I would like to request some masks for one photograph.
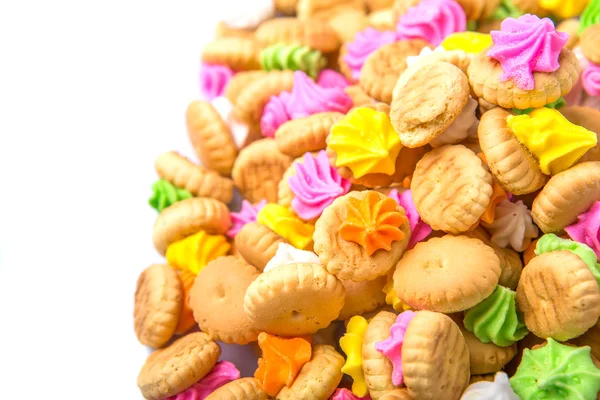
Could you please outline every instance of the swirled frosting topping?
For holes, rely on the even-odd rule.
[[[510,384],[507,374],[503,372],[497,372],[493,382],[481,381],[470,385],[463,394],[460,400],[520,400],[520,399],[513,390]]]
[[[330,400],[371,400],[371,397],[367,395],[363,397],[359,397],[357,396],[347,389],[343,388],[338,388],[334,393],[329,399]]]
[[[416,313],[412,311],[405,311],[399,314],[395,322],[390,328],[390,336],[386,339],[380,342],[375,342],[375,348],[391,361],[393,367],[392,376],[392,382],[395,386],[399,386],[404,383],[404,379],[402,363],[402,347],[407,328],[414,317]]]
[[[166,258],[169,264],[176,269],[181,270],[186,270],[196,275],[211,261],[221,256],[226,255],[231,246],[223,235],[210,235],[203,231],[197,233],[175,242],[169,245],[166,252]]]
[[[584,10],[580,17],[580,22],[579,33],[581,34],[586,29],[592,25],[600,23],[600,0],[590,0],[588,5]]]
[[[255,205],[252,205],[248,200],[242,200],[241,208],[239,212],[231,212],[230,214],[232,222],[232,226],[227,232],[227,236],[233,239],[242,228],[242,227],[248,223],[256,221],[256,218],[259,211],[268,203],[265,199],[261,201]]]
[[[371,27],[367,27],[366,29],[356,34],[353,41],[346,44],[347,53],[343,58],[343,60],[350,69],[352,77],[355,81],[359,80],[361,70],[368,56],[383,45],[390,44],[396,42],[396,33],[393,31],[380,31]]]
[[[265,71],[278,70],[299,70],[305,72],[315,80],[320,71],[328,63],[319,50],[312,50],[308,47],[295,44],[288,44],[278,43],[262,50],[260,57],[261,66]]]
[[[468,32],[459,32],[453,33],[447,36],[440,45],[447,51],[454,50],[461,50],[467,53],[472,54],[479,53],[492,44],[492,39],[490,34],[486,34],[477,32],[466,31]]]
[[[179,394],[169,397],[168,400],[201,400],[207,397],[218,388],[234,380],[239,379],[241,375],[239,370],[230,361],[218,361],[208,374],[195,384]]]
[[[340,340],[340,346],[346,355],[346,361],[341,370],[344,373],[352,377],[353,381],[352,388],[352,393],[360,397],[364,396],[368,394],[367,386],[364,378],[363,369],[362,348],[363,338],[368,324],[365,318],[361,316],[353,316],[349,321],[346,328],[346,332]]]
[[[225,87],[233,75],[233,71],[229,67],[222,65],[203,64],[201,68],[199,77],[201,92],[206,99],[210,101],[216,98],[223,95]]]
[[[319,75],[317,82],[318,85],[324,88],[334,88],[338,87],[343,89],[351,85],[346,78],[341,74],[331,69],[323,69]]]
[[[466,16],[464,11],[460,5],[454,0],[423,0],[415,6],[408,9],[406,13],[402,16],[396,26],[397,39],[415,39],[420,38],[425,40],[435,46],[440,45],[447,36],[453,33],[466,31]]]
[[[417,210],[412,197],[412,191],[409,189],[399,194],[397,189],[393,189],[389,194],[389,197],[395,200],[398,204],[404,208],[407,218],[408,218],[411,234],[408,246],[408,249],[412,249],[417,243],[425,239],[432,232],[432,228],[420,218],[420,216]]]
[[[160,212],[164,209],[179,201],[193,197],[191,193],[184,189],[178,188],[166,180],[158,179],[152,186],[153,195],[148,201],[151,207]]]
[[[583,87],[587,93],[591,96],[600,96],[600,65],[597,65],[590,62],[586,68],[583,71],[582,77]]]
[[[552,14],[561,18],[562,19],[566,19],[576,17],[580,15],[587,5],[589,0],[538,0],[538,3],[541,8],[552,13]]]
[[[222,16],[222,20],[228,27],[239,29],[254,29],[263,22],[269,19],[275,15],[275,8],[273,0],[256,0],[249,2],[251,1],[236,2],[234,7],[227,7],[227,15]]]
[[[278,246],[276,253],[266,265],[263,272],[267,272],[278,267],[298,263],[313,263],[320,264],[320,259],[316,254],[310,251],[300,250],[289,244],[282,242]]]
[[[596,201],[588,211],[579,215],[576,223],[565,227],[565,231],[573,240],[586,245],[593,250],[598,258],[600,258],[600,201]]]
[[[493,243],[501,247],[505,247],[510,246],[517,251],[523,251],[527,248],[531,241],[538,236],[538,229],[533,222],[528,208],[522,201],[512,202],[509,200],[503,200],[496,206],[495,213],[495,217],[493,223],[481,222],[482,226],[492,235],[491,239]]]
[[[312,247],[313,243],[312,237],[314,232],[314,225],[302,221],[291,211],[287,208],[278,204],[269,203],[260,210],[257,215],[257,221],[277,233],[298,249],[308,249]]]

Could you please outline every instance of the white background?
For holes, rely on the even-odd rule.
[[[235,2],[231,0],[115,1],[34,1],[16,0],[0,2],[0,381],[0,398],[129,399],[141,398],[134,381],[147,352],[136,341],[132,326],[133,294],[138,273],[149,264],[162,261],[151,245],[151,230],[156,214],[147,204],[151,184],[156,178],[152,162],[160,152],[175,149],[193,157],[185,132],[184,112],[188,102],[199,95],[197,79],[201,49],[211,36],[218,14]]]

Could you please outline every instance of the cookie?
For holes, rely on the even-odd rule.
[[[404,388],[400,388],[402,389],[395,389],[386,394],[379,398],[381,400],[413,400],[408,391],[408,389]]]
[[[534,200],[531,211],[532,219],[544,233],[555,232],[562,232],[563,228],[577,221],[578,215],[588,210],[593,203],[600,200],[600,161],[579,163],[578,164],[552,177]]]
[[[537,161],[525,146],[519,142],[506,122],[511,113],[501,108],[493,108],[482,115],[478,130],[479,143],[488,165],[493,175],[501,186],[507,191],[516,195],[531,193],[542,187],[547,181],[548,177],[543,174]]]
[[[561,250],[540,254],[533,258],[523,271],[517,290],[517,303],[528,329],[536,335],[542,338],[550,337],[556,340],[565,341],[581,335],[596,323],[600,315],[600,290],[595,278],[586,263],[578,256],[568,250]]]
[[[234,71],[239,71],[256,70],[260,69],[259,56],[260,52],[260,48],[255,40],[251,38],[235,37],[225,37],[216,39],[209,43],[203,48],[202,55],[202,62],[209,64],[213,64],[226,65]]]
[[[394,4],[394,0],[365,0],[365,3],[370,13],[371,12],[386,9],[390,9],[392,8]]]
[[[582,335],[576,338],[570,340],[569,343],[573,344],[580,347],[585,346],[591,346],[591,353],[596,359],[600,359],[600,325],[596,324],[588,330]]]
[[[499,260],[492,249],[479,240],[462,236],[447,235],[440,238],[433,238],[425,242],[420,242],[411,250],[407,251],[397,265],[393,277],[395,290],[400,300],[417,310],[427,310],[448,313],[466,310],[474,306],[492,294],[497,285],[501,273]]]
[[[219,388],[206,397],[206,400],[268,400],[268,397],[262,388],[259,381],[257,379],[248,377],[235,380],[224,385]]]
[[[600,49],[598,48],[598,44],[600,41],[600,24],[595,24],[585,29],[581,35],[580,42],[580,46],[584,56],[591,62],[595,64],[600,64]]]
[[[249,29],[236,28],[229,26],[224,22],[220,21],[217,25],[215,29],[215,36],[217,39],[233,37],[248,39],[253,39],[254,35],[254,31]]]
[[[407,246],[410,235],[409,225],[404,209],[387,196],[373,191],[351,192],[334,200],[332,204],[325,209],[315,225],[314,242],[314,250],[327,270],[341,279],[357,281],[372,280],[387,273],[399,260]],[[394,205],[387,204],[390,199]],[[372,248],[371,243],[376,245]]]
[[[196,233],[202,230],[214,234],[224,234],[231,224],[231,221],[228,208],[225,204],[217,200],[210,198],[202,198],[198,197],[180,201],[165,209],[158,216],[153,227],[152,238],[155,248],[161,255],[165,254],[168,246],[172,243]]]
[[[326,345],[314,345],[313,347],[311,360],[303,366],[293,383],[290,387],[284,387],[274,399],[279,400],[306,399],[319,400],[327,400],[334,392],[341,380],[343,375],[341,369],[344,363],[344,358],[332,346]]]
[[[580,24],[578,19],[574,18],[569,18],[571,19],[566,19],[560,22],[556,27],[557,32],[565,32],[569,34],[568,42],[564,45],[567,49],[572,50],[579,44],[580,40],[579,34]]]
[[[251,321],[261,330],[275,335],[292,336],[311,334],[324,327],[328,326],[330,322],[337,318],[344,302],[345,292],[342,283],[318,264],[304,263],[299,263],[278,267],[262,274],[248,287],[244,301],[244,308]]]
[[[176,271],[167,265],[154,264],[142,272],[138,279],[135,295],[134,312],[134,326],[136,335],[142,344],[158,349],[168,342],[174,333],[178,324],[183,304],[184,295],[182,286]]]
[[[268,72],[261,70],[255,70],[251,71],[244,71],[236,73],[229,81],[226,86],[224,91],[224,95],[232,104],[236,103],[239,96],[245,88],[255,81],[264,77],[268,75]]]
[[[397,80],[407,66],[407,56],[417,56],[424,47],[431,47],[428,43],[421,39],[412,39],[408,40],[400,40],[394,43],[382,46],[369,55],[365,62],[361,71],[360,80],[360,85],[366,94],[378,101],[390,104],[392,101],[392,93]]]
[[[376,29],[381,31],[390,30],[394,30],[396,21],[394,12],[392,8],[387,8],[371,12],[368,16],[368,25]]]
[[[302,20],[292,17],[280,18],[272,19],[262,23],[255,32],[255,36],[257,40],[263,48],[277,43],[288,44],[296,44],[306,46],[324,53],[334,52],[339,49],[341,43],[336,33],[326,21],[318,19],[306,19]]]
[[[260,275],[260,271],[241,258],[233,256],[225,256],[212,261],[200,271],[190,293],[190,305],[193,310],[194,316],[201,330],[209,334],[213,340],[217,340],[227,343],[246,344],[257,339],[259,332],[246,315],[243,308],[245,292],[249,285]]]
[[[332,16],[336,15],[346,9],[353,9],[365,12],[365,7],[364,0],[298,0],[296,11],[299,19],[304,20],[309,18],[323,20],[330,20]]]
[[[435,63],[436,62],[445,62],[453,65],[458,68],[466,75],[471,62],[472,56],[464,51],[462,50],[447,50],[445,51],[433,51],[425,55],[421,53],[404,71],[400,76],[395,86],[400,90],[412,79],[413,75],[426,65]]]
[[[376,101],[369,96],[368,96],[360,86],[361,85],[355,84],[357,85],[351,85],[344,89],[346,93],[351,99],[354,107],[360,107],[360,106],[373,104]]]
[[[356,34],[366,28],[368,24],[368,20],[364,10],[361,10],[349,7],[346,7],[341,9],[329,19],[329,24],[343,43],[352,41]],[[338,61],[337,56],[335,61]]]
[[[164,400],[181,392],[192,386],[210,372],[217,361],[221,352],[219,346],[204,333],[196,332],[187,335],[177,340],[168,347],[154,352],[147,359],[138,376],[137,383],[143,396],[150,400]]]
[[[485,211],[490,201],[493,192],[492,185],[492,177],[481,159],[475,155],[472,151],[461,145],[446,145],[429,152],[418,162],[411,181],[411,187],[414,203],[422,220],[436,230],[442,230],[449,233],[457,233],[469,231],[478,221]]]
[[[457,1],[463,9],[465,13],[467,21],[472,21],[485,20],[492,15],[494,11],[500,4],[500,0],[494,0],[490,1],[486,0],[457,0]]]
[[[394,0],[393,8],[396,20],[399,20],[400,17],[405,14],[408,9],[415,6],[421,2],[421,0]]]
[[[299,0],[274,0],[274,4],[276,11],[277,11],[282,14],[287,15],[293,15],[296,13],[296,9],[298,1]]]
[[[392,393],[396,388],[392,382],[392,365],[389,359],[375,348],[375,343],[380,342],[386,339],[390,336],[390,327],[396,322],[396,315],[390,312],[385,311],[381,311],[370,320],[363,338],[362,353],[364,377],[371,397],[374,400],[382,399],[386,395]]]
[[[300,158],[295,159],[285,172],[278,186],[278,204],[288,208],[288,209],[292,210],[292,202],[295,196],[290,186],[289,181],[290,178],[296,175],[296,163],[303,163],[304,159],[303,157],[298,157]]]
[[[327,148],[326,139],[332,126],[344,117],[344,114],[336,112],[324,112],[311,115],[303,118],[293,119],[285,123],[278,128],[275,134],[275,141],[280,152],[291,157],[299,157],[306,153],[321,150]]]
[[[280,243],[287,242],[281,236],[265,226],[257,222],[251,222],[243,226],[235,238],[235,248],[244,259],[257,268],[262,271],[269,261],[275,254]]]
[[[494,373],[501,370],[516,355],[517,349],[516,343],[506,347],[502,347],[498,346],[493,343],[483,343],[472,333],[462,327],[462,324],[459,324],[463,336],[468,347],[470,359],[470,373],[479,375],[484,374]]]
[[[266,138],[252,143],[241,151],[233,167],[232,176],[236,185],[244,197],[251,202],[257,202],[265,198],[268,202],[277,202],[278,185],[288,167],[291,165],[293,160],[280,152],[274,139]]]
[[[342,283],[345,289],[345,300],[344,305],[338,317],[339,320],[347,320],[356,315],[361,315],[375,310],[385,305],[385,294],[383,288],[387,280],[387,276],[381,276],[373,280],[357,282],[349,280],[343,280]]]
[[[170,182],[177,187],[182,188],[189,191],[192,195],[200,197],[212,197],[225,203],[229,203],[233,196],[233,182],[229,179],[221,177],[216,173],[193,163],[190,160],[176,152],[172,151],[161,154],[155,161],[155,168],[158,174],[161,178]]]
[[[412,75],[411,79],[403,86],[396,85],[391,105],[390,119],[400,138],[403,145],[412,148],[423,146],[441,135],[458,117],[469,100],[469,85],[466,75],[458,68],[452,64],[444,62],[435,62],[424,66]]]

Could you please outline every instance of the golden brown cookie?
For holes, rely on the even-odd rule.
[[[296,9],[298,1],[299,0],[274,0],[273,2],[276,10],[280,13],[287,15],[293,15],[296,13]]]
[[[254,31],[249,29],[245,29],[235,28],[228,26],[225,22],[221,21],[217,25],[215,31],[215,36],[217,39],[231,37],[237,37],[247,39],[252,39],[254,36]]]
[[[413,75],[427,65],[437,62],[445,62],[453,65],[460,69],[466,75],[471,61],[472,56],[461,50],[448,50],[441,52],[435,51],[427,55],[420,56],[413,64],[406,68],[399,78],[395,86],[395,90],[401,90],[412,79]]]
[[[295,176],[296,172],[296,163],[303,163],[304,158],[301,157],[294,160],[292,164],[288,167],[278,185],[278,204],[288,208],[293,211],[291,203],[295,195],[291,188],[289,184],[289,178]]]
[[[298,0],[298,2],[296,10],[298,18],[302,20],[311,19],[329,20],[334,16],[347,9],[354,9],[360,11],[365,12],[365,5],[364,0]]]
[[[355,84],[357,85],[351,85],[344,89],[345,93],[351,98],[354,107],[359,107],[365,105],[371,105],[376,101],[369,96],[368,96],[360,86],[361,85]]]
[[[142,344],[155,348],[160,348],[170,340],[178,324],[183,303],[183,289],[176,271],[167,265],[155,264],[144,270],[138,279],[135,295],[134,312],[134,326],[136,335]]]
[[[233,196],[233,182],[229,179],[221,177],[216,173],[193,163],[190,160],[176,152],[171,151],[161,154],[155,161],[155,168],[159,176],[176,186],[187,190],[195,196],[202,197],[212,197],[225,203],[229,203]]]
[[[291,157],[299,157],[308,152],[323,150],[327,147],[326,139],[332,126],[344,117],[344,114],[336,112],[323,112],[302,118],[294,119],[285,123],[278,128],[275,134],[275,141],[280,152]]]
[[[469,84],[466,76],[458,67],[446,62],[435,62],[423,66],[420,70],[414,73],[409,81],[403,86],[397,86],[393,89],[394,95],[391,106],[390,119],[399,136],[403,145],[411,148],[423,146],[441,135],[458,117],[469,100]]]
[[[229,211],[225,204],[217,200],[210,198],[201,198],[200,197],[182,200],[163,210],[158,216],[153,227],[152,238],[155,248],[160,254],[164,255],[168,246],[172,243],[203,230],[210,234],[223,234],[229,229],[231,222]]]
[[[280,243],[286,243],[285,239],[267,227],[257,222],[251,222],[244,225],[235,237],[235,247],[239,253],[244,259],[257,268],[262,271],[268,262],[275,254]]]
[[[243,90],[253,82],[266,76],[268,73],[267,71],[259,70],[253,71],[244,71],[236,73],[229,81],[226,86],[224,91],[224,95],[232,104],[236,103],[239,96]]]
[[[492,193],[492,177],[488,171],[487,167],[477,155],[462,145],[447,145],[428,152],[418,163],[411,181],[413,200],[421,218],[435,230],[442,230],[449,233],[457,233],[469,231],[483,214],[490,201]]]
[[[600,41],[600,24],[592,25],[585,29],[581,35],[580,42],[581,51],[588,60],[595,64],[600,64],[600,49],[599,45]]]
[[[569,341],[571,343],[579,347],[584,346],[591,346],[591,353],[595,358],[600,359],[600,325],[596,324],[588,330],[582,335]]]
[[[369,321],[363,340],[362,348],[363,368],[364,377],[370,394],[373,400],[377,400],[390,393],[396,389],[392,382],[392,373],[393,367],[389,359],[375,348],[375,343],[385,340],[390,336],[390,328],[396,321],[396,314],[386,311],[381,311]]]
[[[467,21],[473,21],[484,20],[488,19],[495,10],[500,4],[500,0],[457,0],[457,1],[463,9],[466,15]]]
[[[415,6],[421,2],[421,0],[394,0],[393,8],[396,20],[399,20],[400,17],[405,14],[408,9]]]
[[[404,376],[404,381],[410,395],[415,399],[433,400],[446,399],[453,399],[458,400],[469,383],[469,351],[464,338],[458,326],[447,315],[428,311],[421,311],[416,313],[414,317],[410,322],[406,331],[402,348],[402,364]]]
[[[206,333],[196,332],[187,335],[177,340],[168,347],[154,352],[147,359],[138,376],[137,383],[143,396],[150,400],[164,400],[185,390],[199,381],[213,368],[220,355],[220,348]]]
[[[337,318],[343,306],[345,291],[341,282],[318,264],[304,263],[299,263],[277,267],[260,275],[247,289],[244,301],[244,308],[251,321],[261,330],[275,335],[296,336],[315,333],[316,331],[329,325],[330,322]]]
[[[232,381],[220,387],[209,395],[205,400],[268,400],[269,398],[262,388],[261,384],[257,379],[248,377],[249,378],[243,378]]]
[[[352,7],[344,7],[329,19],[329,23],[342,42],[348,42],[353,40],[356,34],[366,28],[368,23],[368,20],[364,10],[360,10]]]
[[[397,265],[393,277],[395,290],[400,300],[414,309],[421,310],[428,310],[446,313],[463,311],[473,307],[493,293],[497,285],[501,273],[499,260],[492,249],[479,240],[462,236],[447,235],[440,238],[433,238],[425,242],[420,242],[411,250],[407,251]]]
[[[259,332],[249,319],[244,311],[244,295],[249,285],[260,275],[260,271],[238,256],[225,256],[209,262],[199,273],[190,292],[190,305],[194,314],[194,318],[202,330],[210,335],[213,340],[217,340],[227,343],[246,344],[257,339]]]
[[[541,18],[549,14],[540,5],[538,0],[511,0],[513,4],[517,9],[523,13],[529,13],[537,15]]]
[[[548,177],[542,173],[538,162],[525,146],[519,142],[506,122],[507,117],[511,115],[508,111],[501,108],[493,108],[482,115],[478,130],[479,143],[488,165],[493,175],[501,186],[507,191],[517,195],[531,193],[542,187],[547,181]]]
[[[507,347],[502,347],[498,346],[493,343],[483,343],[472,333],[459,325],[462,334],[469,350],[470,360],[470,374],[485,374],[494,373],[501,370],[515,355],[517,351],[517,345],[514,343]]]
[[[225,37],[216,39],[209,43],[203,48],[202,55],[202,63],[213,64],[226,65],[234,71],[238,71],[257,70],[261,68],[259,61],[260,49],[257,42],[253,38],[235,37]]]
[[[356,315],[361,315],[377,309],[385,305],[385,294],[382,290],[387,280],[387,276],[384,275],[372,280],[357,282],[346,280],[342,281],[346,292],[344,305],[338,317],[339,320],[347,320]]]
[[[409,56],[417,56],[424,47],[432,48],[426,41],[419,39],[410,39],[408,40],[400,40],[391,44],[384,45],[369,55],[365,62],[360,74],[360,85],[366,94],[378,101],[381,101],[388,104],[392,103],[392,94],[396,82],[407,66],[406,58]],[[465,76],[464,80],[468,87]]]
[[[396,22],[394,10],[389,8],[371,12],[368,17],[368,25],[380,31],[391,30],[395,29]]]
[[[390,251],[381,248],[370,255],[367,250],[359,243],[343,239],[341,231],[343,224],[351,214],[353,199],[365,202],[368,195],[377,194],[378,201],[382,201],[388,197],[373,191],[364,191],[362,192],[351,192],[338,198],[329,206],[325,208],[321,216],[316,222],[314,236],[314,250],[328,271],[343,280],[351,280],[356,281],[371,280],[384,275],[397,263],[407,246],[410,235],[410,229],[405,214],[405,210],[397,204],[395,211],[399,213],[399,217],[405,220],[398,228],[403,234],[403,239],[391,241]],[[372,220],[376,216],[370,215],[368,220]]]
[[[276,400],[297,400],[301,399],[320,400],[327,400],[333,393],[342,379],[343,374],[341,369],[345,362],[344,357],[335,350],[332,346],[324,345],[313,345],[311,360],[304,364],[293,383],[290,387],[285,386],[275,397]]]
[[[581,335],[597,323],[600,313],[600,291],[597,281],[587,265],[580,257],[569,251],[563,250],[543,253],[533,258],[523,271],[517,290],[516,296],[518,308],[522,312],[527,328],[538,337],[545,338],[551,337],[559,341],[565,341]]]
[[[558,70],[550,73],[540,72],[533,72],[535,86],[533,90],[524,90],[517,88],[511,79],[500,83],[499,77],[504,73],[498,61],[487,56],[489,47],[473,57],[468,72],[471,87],[476,96],[483,98],[490,103],[499,105],[504,108],[517,108],[521,109],[538,108],[557,100],[568,93],[578,80],[580,69],[579,62],[574,54],[568,49],[562,49],[558,62],[560,66]]]
[[[336,33],[326,21],[318,19],[308,19],[302,20],[292,17],[285,18],[277,18],[266,21],[260,25],[255,33],[256,38],[263,48],[279,43],[286,44],[296,44],[309,47],[315,50],[319,50],[323,53],[328,53],[337,51],[341,44],[340,40]]]
[[[600,200],[600,161],[581,163],[553,176],[544,187],[533,202],[531,213],[533,221],[544,233],[561,232],[563,228],[575,222],[579,214],[587,211],[593,203]]]
[[[266,199],[269,203],[277,202],[278,185],[288,167],[292,164],[293,159],[281,153],[278,149],[275,140],[270,138],[265,138],[252,143],[241,151],[233,167],[232,176],[235,184],[246,199],[253,203]]]
[[[558,110],[572,123],[581,126],[599,135],[600,133],[600,110],[589,107],[581,106],[573,106],[569,107],[563,107]],[[587,151],[576,163],[580,163],[588,161],[600,161],[600,140],[596,145],[596,146]]]
[[[569,34],[569,37],[565,46],[567,49],[572,50],[579,44],[580,40],[579,33],[580,23],[578,19],[574,18],[570,18],[562,21],[556,26],[556,32],[565,32]]]
[[[212,170],[216,171],[223,176],[230,176],[234,161],[237,155],[237,148],[229,129],[219,114],[209,102],[203,101],[192,101],[188,107],[186,113],[186,122],[188,134],[193,147],[203,165]]]
[[[394,0],[365,0],[365,3],[370,13],[371,12],[386,9],[390,9],[392,8],[394,4]]]
[[[469,384],[471,384],[484,381],[490,382],[494,382],[495,376],[494,374],[487,374],[483,375],[471,375],[470,379]]]

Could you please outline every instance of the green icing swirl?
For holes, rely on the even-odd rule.
[[[579,32],[580,34],[586,29],[590,26],[600,23],[600,0],[591,0],[587,6],[584,10],[580,17],[580,23]]]
[[[561,97],[555,101],[545,105],[544,107],[548,108],[557,109],[564,107],[566,104],[566,102],[563,97]],[[521,110],[521,109],[514,108],[511,110],[515,115],[519,115],[528,114],[536,108],[529,108]]]
[[[523,12],[521,11],[513,4],[511,0],[501,0],[500,4],[489,18],[491,20],[503,20],[507,18],[517,18],[523,15]]]
[[[301,70],[314,79],[316,78],[321,69],[325,67],[327,62],[323,55],[319,51],[311,49],[307,47],[296,45],[286,45],[281,43],[265,48],[261,53],[260,61],[263,69],[267,71],[276,70]]]
[[[591,357],[591,348],[587,346],[578,348],[560,344],[549,337],[547,344],[534,350],[525,349],[522,360],[515,375],[509,380],[513,389],[522,400],[543,400],[568,399],[595,400],[600,389],[600,370],[594,364]]]
[[[493,293],[487,298],[477,305],[466,312],[463,322],[466,329],[472,332],[481,342],[486,343],[492,342],[498,346],[507,347],[528,335],[528,331],[521,319],[516,307],[516,293],[512,290],[502,286],[498,285]]]
[[[536,255],[559,250],[567,250],[577,255],[587,264],[599,285],[600,285],[600,266],[597,262],[597,257],[594,251],[588,246],[582,243],[581,243],[567,239],[563,239],[553,234],[544,234],[538,241],[536,245],[535,252]]]
[[[194,196],[187,190],[178,188],[166,180],[159,179],[152,186],[153,194],[148,202],[153,208],[159,212],[177,202]]]

